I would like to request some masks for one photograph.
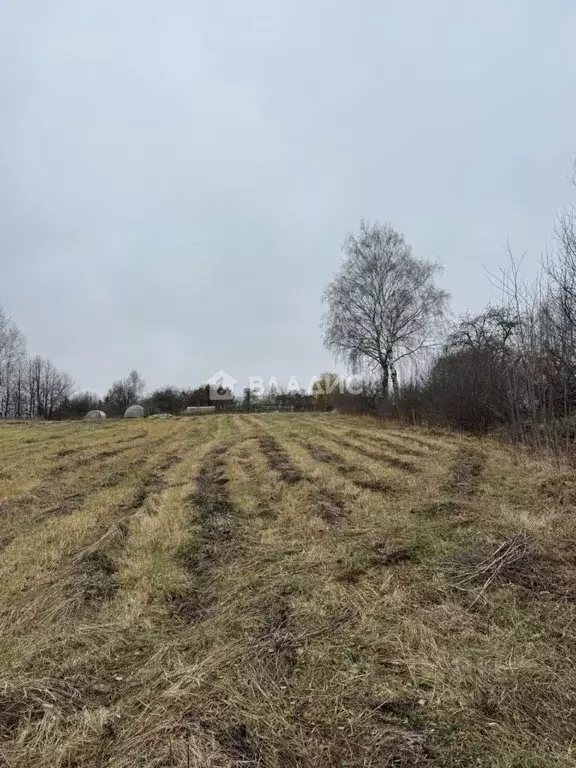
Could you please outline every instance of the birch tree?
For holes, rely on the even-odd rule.
[[[369,367],[378,375],[382,396],[388,397],[390,380],[396,396],[399,390],[398,366],[401,361],[414,356],[437,343],[449,295],[434,284],[441,267],[432,262],[416,258],[402,236],[389,225],[361,221],[359,235],[349,233],[343,244],[344,259],[340,270],[326,288],[323,298],[328,308],[322,320],[325,346],[357,372]]]

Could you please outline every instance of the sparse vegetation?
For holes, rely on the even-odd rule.
[[[4,424],[0,429],[0,664],[0,765],[16,768],[240,767],[495,766],[502,768],[544,768],[574,765],[576,675],[574,671],[576,558],[571,520],[576,510],[576,487],[570,467],[525,454],[523,462],[499,442],[394,425],[353,416],[288,414],[262,416],[225,414],[202,418],[138,422]]]
[[[576,163],[567,197],[560,186],[572,151],[575,4],[365,4],[0,2],[2,140],[0,147],[2,290],[0,312],[0,768],[576,768]]]

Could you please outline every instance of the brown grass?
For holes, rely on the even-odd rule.
[[[572,472],[541,457],[513,454],[497,443],[345,416],[272,414],[252,417],[232,415],[98,425],[60,423],[0,427],[0,765],[10,768],[166,768],[194,766],[212,768],[379,768],[397,766],[544,768],[574,765],[576,608],[575,496]]]

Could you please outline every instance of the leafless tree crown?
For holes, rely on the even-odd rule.
[[[323,319],[324,342],[327,347],[357,371],[367,366],[378,372],[382,393],[387,396],[391,378],[394,391],[398,392],[398,363],[435,344],[449,297],[447,293],[436,286],[435,279],[440,269],[438,265],[429,261],[416,258],[402,236],[389,225],[361,221],[359,235],[349,234],[343,244],[344,259],[341,270],[328,285],[323,298],[328,307]]]
[[[68,375],[57,370],[51,361],[37,356],[30,358],[27,353],[24,337],[0,307],[0,418],[32,418],[37,416],[50,418],[74,389],[73,382]]]

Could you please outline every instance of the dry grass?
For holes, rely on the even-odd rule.
[[[2,425],[0,435],[0,764],[12,768],[160,768],[179,767],[346,768],[401,766],[539,768],[576,765],[572,743],[576,727],[576,563],[575,546],[576,486],[571,471],[540,458],[513,455],[500,444],[343,416],[277,414],[94,424]]]

